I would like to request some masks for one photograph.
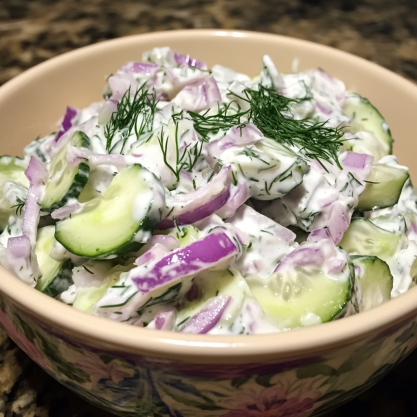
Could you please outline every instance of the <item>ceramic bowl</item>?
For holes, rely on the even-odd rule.
[[[91,402],[120,416],[231,417],[283,416],[290,417],[319,416],[363,391],[377,381],[413,350],[417,343],[417,288],[370,311],[333,322],[280,334],[241,336],[188,335],[148,330],[109,321],[79,312],[29,287],[6,271],[0,270],[0,320],[16,343],[36,362],[61,383]],[[273,35],[245,32],[211,31],[200,30],[157,33],[122,38],[87,47],[55,58],[24,73],[0,88],[1,154],[20,154],[23,146],[36,137],[53,131],[67,104],[78,107],[100,100],[104,79],[126,61],[140,60],[142,52],[157,46],[168,45],[181,52],[190,54],[212,65],[218,63],[248,74],[258,74],[262,54],[269,54],[282,72],[289,72],[295,64],[299,71],[320,66],[344,81],[349,89],[358,91],[376,105],[389,122],[396,141],[395,150],[400,163],[410,166],[413,177],[417,172],[413,165],[417,144],[415,137],[415,110],[417,106],[417,86],[374,64],[340,51],[308,42]]]

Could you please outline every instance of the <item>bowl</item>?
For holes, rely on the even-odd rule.
[[[278,334],[239,336],[190,335],[149,330],[113,322],[77,311],[31,288],[2,268],[0,274],[0,320],[13,340],[37,363],[58,381],[94,404],[121,416],[229,417],[278,416],[294,417],[319,416],[355,396],[376,382],[417,346],[417,287],[375,309],[334,322]],[[414,84],[374,64],[349,54],[312,43],[280,36],[247,32],[194,30],[155,33],[117,39],[86,47],[50,60],[31,69],[0,88],[1,154],[21,154],[23,146],[36,137],[53,131],[67,104],[82,107],[99,100],[106,77],[127,61],[140,59],[142,52],[157,46],[167,45],[181,52],[190,54],[212,65],[218,63],[248,74],[258,74],[262,55],[268,53],[283,72],[290,72],[293,65],[298,65],[299,71],[320,66],[346,83],[348,89],[356,90],[375,104],[389,122],[395,139],[395,151],[401,164],[411,166],[411,176],[417,175],[413,160],[417,145],[414,140],[417,88]]]

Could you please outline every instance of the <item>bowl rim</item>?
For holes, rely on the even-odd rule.
[[[409,320],[417,312],[417,288],[413,288],[385,304],[363,313],[321,325],[272,334],[227,336],[223,335],[195,335],[145,329],[113,321],[78,311],[39,292],[28,286],[5,269],[0,266],[0,292],[14,304],[34,318],[50,325],[64,334],[92,346],[136,354],[175,359],[180,359],[185,362],[204,363],[237,363],[260,362],[278,358],[285,359],[326,352],[336,347],[344,346],[362,340],[386,329]],[[105,49],[111,44],[117,45],[134,44],[142,40],[164,41],[168,38],[182,39],[191,35],[206,38],[223,36],[266,40],[298,46],[304,45],[318,52],[330,53],[343,60],[352,60],[379,73],[403,88],[410,89],[417,95],[417,86],[398,75],[376,64],[346,52],[308,41],[273,34],[245,31],[229,30],[193,29],[158,32],[128,36],[101,42],[68,52],[41,63],[17,76],[0,87],[0,98],[5,99],[19,89],[20,84],[35,78],[45,70],[58,67],[75,58],[79,58],[92,52]]]

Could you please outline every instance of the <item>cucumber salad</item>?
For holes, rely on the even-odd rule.
[[[141,62],[128,62],[108,78],[103,94],[104,100],[81,110],[68,106],[57,131],[30,143],[24,150],[24,158],[0,156],[0,263],[30,286],[74,308],[96,316],[151,329],[201,334],[253,334],[283,331],[323,323],[371,309],[405,292],[414,285],[417,274],[417,198],[406,167],[399,165],[392,153],[392,137],[385,119],[367,99],[345,89],[344,83],[320,69],[288,74],[280,73],[268,55],[263,56],[260,75],[253,78],[217,64],[209,70],[205,63],[162,46],[145,53]]]

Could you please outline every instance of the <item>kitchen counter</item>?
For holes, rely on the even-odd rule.
[[[217,28],[251,30],[275,33],[306,39],[342,49],[373,61],[417,82],[417,3],[413,0],[207,0],[163,0],[129,1],[91,0],[84,2],[73,0],[41,0],[29,2],[24,0],[2,0],[0,10],[0,85],[28,68],[61,53],[96,42],[121,36],[160,30],[191,28]],[[4,330],[0,327],[0,417],[24,416],[29,417],[110,417],[110,415],[88,404],[57,383],[29,359],[7,336]],[[328,417],[377,417],[408,417],[417,415],[414,404],[414,394],[417,387],[417,352],[411,355],[388,376],[361,396],[328,415]]]

